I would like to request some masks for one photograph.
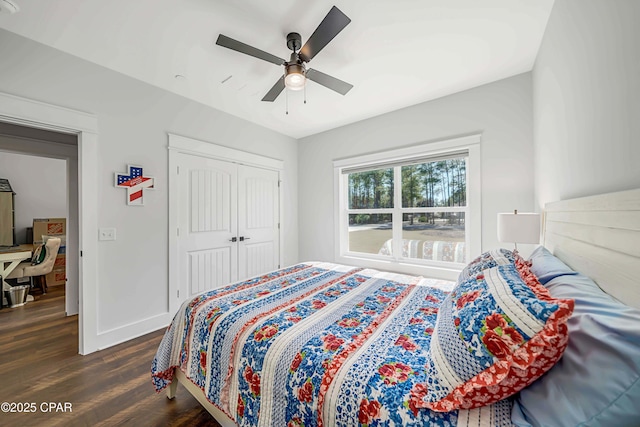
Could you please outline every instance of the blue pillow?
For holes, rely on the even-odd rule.
[[[564,354],[558,363],[542,377],[521,392],[515,400],[512,421],[519,427],[540,426],[640,426],[640,310],[627,306],[605,293],[589,278],[580,274],[558,276],[548,281],[546,286],[554,298],[571,298],[575,300],[574,312],[567,322],[569,330],[569,342]]]
[[[535,274],[542,285],[544,285],[551,280],[562,275],[576,275],[577,273],[552,254],[544,246],[540,246],[535,249],[529,258],[529,260],[532,264],[530,268],[531,272]]]

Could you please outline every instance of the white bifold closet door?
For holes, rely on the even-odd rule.
[[[180,289],[186,291],[179,294],[189,296],[278,268],[279,252],[279,201],[278,172],[214,159],[180,153],[178,157],[178,225],[178,266]]]

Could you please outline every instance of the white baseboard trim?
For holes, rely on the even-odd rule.
[[[102,332],[97,335],[98,350],[102,350],[147,334],[167,327],[172,319],[173,315],[167,312],[136,322]]]

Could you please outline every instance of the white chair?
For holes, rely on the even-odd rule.
[[[47,290],[46,280],[45,275],[49,273],[53,270],[54,265],[61,243],[61,239],[59,238],[49,237],[45,244],[46,251],[45,258],[41,263],[34,265],[32,264],[31,260],[22,262],[7,276],[7,279],[29,277],[33,280],[34,276],[38,281],[43,294],[45,294]]]

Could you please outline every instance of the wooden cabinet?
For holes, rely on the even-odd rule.
[[[15,207],[14,198],[15,194],[12,189],[8,180],[0,177],[0,246],[13,246],[15,243],[15,220],[14,205]]]

